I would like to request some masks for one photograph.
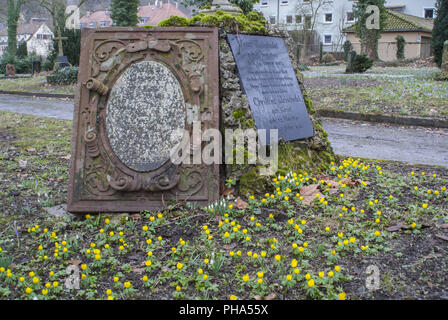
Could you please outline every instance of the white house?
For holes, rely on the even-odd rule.
[[[323,44],[323,52],[330,52],[342,51],[342,46],[346,39],[343,29],[349,27],[354,24],[353,11],[353,4],[357,1],[351,0],[260,0],[260,2],[253,7],[257,10],[260,11],[271,24],[278,24],[282,25],[288,30],[301,30],[308,24],[310,24],[312,14],[310,1],[315,9],[318,3],[322,4],[316,15],[316,21],[314,30],[318,33]],[[386,0],[386,7],[406,14],[413,15],[424,18],[435,18],[435,6],[436,0]]]
[[[54,35],[50,28],[44,23],[39,23],[34,22],[30,23],[24,24],[18,26],[17,33],[17,40],[18,44],[21,42],[25,41],[27,45],[27,51],[29,55],[33,52],[37,55],[43,57],[47,57],[53,48],[53,39]],[[8,39],[7,28],[0,31],[0,57],[4,54],[7,48],[8,43]]]

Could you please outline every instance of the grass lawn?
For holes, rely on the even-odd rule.
[[[324,108],[353,112],[378,113],[404,116],[431,117],[448,119],[448,82],[434,81],[434,76],[440,71],[436,68],[406,68],[402,67],[372,68],[364,74],[345,75],[345,65],[335,67],[311,67],[311,70],[303,73],[307,90],[317,109]]]
[[[76,89],[76,85],[65,85],[67,86],[49,85],[47,84],[45,76],[38,76],[36,77],[26,78],[12,79],[8,79],[0,78],[0,90],[9,91],[40,93],[65,94],[74,94]]]
[[[374,162],[369,160],[341,159],[320,176],[312,176],[304,172],[297,172],[273,179],[272,186],[265,194],[255,195],[237,202],[227,198],[207,208],[191,209],[187,204],[171,203],[166,210],[128,215],[97,214],[93,215],[53,217],[45,213],[45,208],[66,202],[67,172],[71,122],[0,112],[0,231],[0,298],[5,299],[228,299],[233,298],[304,299],[446,299],[448,278],[448,168],[411,166],[392,162]],[[66,268],[71,265],[79,267],[81,277],[79,290],[65,290]],[[372,275],[365,273],[370,265],[379,268],[379,289],[370,292],[366,286]]]

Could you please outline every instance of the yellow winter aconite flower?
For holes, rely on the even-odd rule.
[[[275,255],[275,259],[276,261],[280,261],[281,259],[281,255]]]
[[[311,278],[311,276],[308,272],[305,276],[306,281],[307,280],[310,280]]]
[[[343,292],[338,294],[338,299],[341,300],[345,300],[346,298],[346,293]]]
[[[428,207],[428,204],[424,203],[423,205],[422,203],[422,208],[425,209]]]
[[[34,284],[40,283],[38,282],[40,281],[38,277],[34,277],[32,281]]]
[[[257,277],[259,278],[263,278],[264,277],[264,273],[262,272],[257,272]]]
[[[176,286],[176,291],[179,291],[177,292],[181,291],[181,287],[180,286]]]
[[[288,274],[287,276],[286,274],[286,279],[287,281],[291,281],[292,279],[292,275]]]
[[[177,269],[181,270],[183,268],[183,264],[179,262],[178,264],[177,262],[177,266],[176,264]]]
[[[416,228],[416,224],[414,221],[411,225],[412,230],[413,229]]]
[[[148,226],[146,225],[145,224],[142,228],[143,231],[147,231],[148,230]]]
[[[150,267],[152,264],[151,260],[147,260],[146,262],[145,260],[145,265],[148,267]]]
[[[374,234],[376,236],[380,236],[381,232],[379,231],[375,231]]]
[[[131,287],[131,282],[129,281],[125,282],[124,283],[124,287],[128,289],[129,288]]]
[[[333,271],[329,271],[328,274],[329,277],[333,277],[334,275]]]
[[[208,278],[208,275],[204,274],[203,279],[205,282]]]
[[[307,284],[309,284],[307,285],[311,288],[313,288],[315,284],[313,279],[310,279]]]
[[[319,277],[322,278],[325,276],[325,273],[322,271],[318,273]]]
[[[296,268],[298,264],[298,261],[295,259],[294,258],[291,262],[291,266],[292,268]]]
[[[28,294],[32,293],[33,290],[31,289],[33,288],[27,287],[25,290],[26,293]]]
[[[111,295],[106,298],[109,300],[114,300],[114,297]]]
[[[230,295],[229,299],[232,300],[237,300],[237,297],[234,295]]]
[[[243,276],[242,279],[244,282],[248,282],[249,280],[249,275],[247,274]]]
[[[113,280],[116,284],[119,280],[119,278],[115,276],[113,279]]]
[[[337,265],[338,266],[334,266],[336,267],[334,268],[336,272],[340,272],[341,271],[341,267]]]

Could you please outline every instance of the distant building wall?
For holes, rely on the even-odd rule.
[[[53,33],[50,29],[46,24],[42,24],[36,33],[32,35],[32,36],[27,42],[27,50],[29,54],[34,53],[39,56],[47,57],[53,48]]]
[[[424,58],[430,57],[430,43],[425,42],[425,38],[430,38],[432,34],[424,32],[386,32],[388,33],[383,33],[378,45],[378,51],[379,59],[383,61],[392,61],[397,60],[396,54],[397,50],[397,44],[395,39],[398,35],[402,35],[405,39],[406,43],[405,50],[405,59]],[[361,53],[361,46],[359,38],[353,33],[349,33],[346,39],[352,42],[354,49],[357,53]]]

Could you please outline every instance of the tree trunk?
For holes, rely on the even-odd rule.
[[[300,54],[300,63],[302,64],[306,64],[307,60],[307,55],[308,37],[308,31],[304,30],[303,35],[303,39],[302,43],[303,43]]]
[[[17,50],[17,33],[18,21],[20,13],[21,6],[22,4],[22,0],[18,0],[16,5],[14,5],[14,0],[8,0],[8,54],[13,55],[15,55]]]

